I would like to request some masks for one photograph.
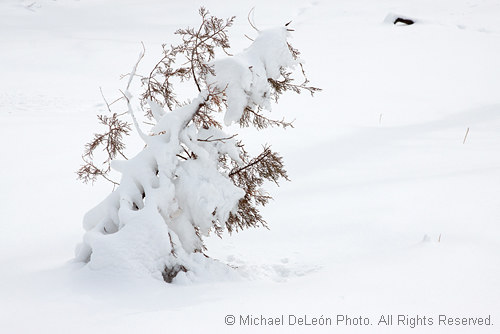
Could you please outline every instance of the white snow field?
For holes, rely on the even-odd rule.
[[[220,1],[98,0],[1,0],[0,9],[0,333],[432,333],[500,333],[500,0],[423,0],[243,1],[224,3]],[[222,273],[209,272],[198,281],[172,284],[146,277],[134,277],[111,271],[93,271],[73,261],[75,246],[83,240],[82,216],[109,194],[113,187],[103,181],[91,186],[76,181],[83,146],[97,128],[96,114],[106,111],[98,87],[111,99],[125,83],[119,76],[129,72],[145,42],[146,55],[137,72],[146,72],[160,56],[162,42],[169,44],[175,29],[197,25],[200,4],[219,17],[238,16],[230,31],[233,54],[241,51],[251,43],[243,35],[256,36],[246,19],[253,6],[256,25],[262,29],[282,25],[292,19],[293,45],[301,51],[311,83],[324,89],[314,97],[289,94],[273,107],[274,118],[296,119],[292,130],[239,131],[254,147],[266,142],[283,154],[291,181],[268,187],[275,199],[262,211],[271,229],[254,229],[206,240],[209,256],[236,268]],[[389,20],[399,15],[416,20],[414,25],[393,25]],[[135,138],[130,150],[136,153],[143,146]]]

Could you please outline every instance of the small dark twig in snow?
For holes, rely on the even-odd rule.
[[[398,23],[402,23],[406,25],[411,25],[415,23],[414,21],[410,19],[407,19],[399,17],[394,21],[394,25],[396,25]]]
[[[468,127],[463,141],[463,144],[465,144],[469,131],[469,129]]]

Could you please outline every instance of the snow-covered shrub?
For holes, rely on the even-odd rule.
[[[291,126],[290,122],[274,120],[263,116],[262,112],[285,91],[292,90],[299,93],[304,89],[312,93],[319,89],[307,85],[307,80],[299,85],[294,84],[291,71],[301,64],[297,52],[286,40],[291,30],[287,26],[259,32],[252,44],[239,54],[215,61],[215,51],[218,47],[227,53],[229,45],[226,29],[232,25],[233,18],[222,20],[210,15],[203,7],[200,11],[202,22],[197,29],[189,28],[176,31],[182,38],[181,44],[164,48],[164,55],[149,74],[142,79],[145,90],[138,100],[139,104],[154,124],[148,134],[142,131],[134,115],[134,99],[129,89],[143,54],[130,74],[127,88],[122,95],[129,111],[125,114],[113,113],[99,116],[99,121],[107,127],[105,133],[96,135],[87,145],[83,156],[85,163],[77,173],[84,182],[93,181],[99,176],[108,178],[108,172],[113,169],[121,173],[121,179],[115,190],[97,206],[85,215],[83,223],[86,233],[76,252],[76,260],[88,263],[91,269],[111,268],[116,271],[124,271],[153,276],[170,282],[181,272],[185,276],[201,274],[210,259],[203,254],[205,247],[202,239],[212,231],[219,235],[226,229],[230,232],[249,227],[267,226],[257,207],[267,204],[271,197],[261,188],[266,180],[276,182],[287,177],[281,157],[268,146],[263,146],[263,152],[252,158],[234,134],[225,133],[224,127],[238,122],[242,127],[253,126],[260,129],[270,126]],[[123,140],[134,127],[144,142],[146,147],[131,159],[119,160],[115,158],[125,158]],[[175,93],[174,84],[191,80],[199,93],[192,101],[180,102]],[[93,157],[97,149],[101,147],[108,157],[103,166],[96,166]],[[121,117],[131,117],[133,124],[124,121]]]

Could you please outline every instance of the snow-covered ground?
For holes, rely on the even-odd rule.
[[[477,0],[241,1],[230,4],[215,1],[107,0],[40,0],[36,1],[4,0],[0,2],[0,316],[0,333],[215,333],[219,332],[390,333],[498,333],[500,324],[500,0]],[[255,145],[265,140],[283,154],[292,182],[271,189],[275,199],[263,212],[271,229],[256,229],[207,241],[210,256],[236,267],[243,277],[181,285],[88,271],[70,263],[76,244],[82,240],[82,216],[112,190],[109,184],[84,185],[75,180],[83,146],[96,128],[95,114],[106,110],[98,87],[111,97],[125,84],[118,78],[129,71],[145,42],[147,55],[140,67],[145,71],[158,57],[161,43],[168,43],[175,29],[198,23],[197,9],[203,4],[217,17],[238,16],[230,35],[235,53],[246,47],[253,32],[245,17],[255,5],[255,22],[261,29],[294,21],[293,45],[301,50],[311,83],[324,89],[314,99],[305,95],[284,97],[273,111],[294,120],[295,129],[243,133]],[[439,325],[439,314],[453,318],[490,317],[493,326]],[[273,326],[239,325],[240,316],[284,317],[285,325]],[[332,319],[332,326],[290,325],[290,315]],[[370,318],[371,326],[336,325],[337,315]],[[393,13],[416,19],[416,25],[396,26],[383,21]],[[421,319],[416,329],[408,322],[397,324],[397,315]],[[382,315],[394,315],[393,326],[377,325]],[[225,325],[226,315],[236,316],[236,325]],[[423,317],[434,319],[432,325],[422,326]]]

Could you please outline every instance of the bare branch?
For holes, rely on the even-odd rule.
[[[135,64],[129,76],[129,80],[126,87],[126,91],[128,91],[130,87],[130,85],[134,77],[137,70],[137,68],[140,62],[144,56],[145,52],[145,47],[143,42],[141,40],[141,44],[143,48],[143,50],[140,54],[138,59]]]

